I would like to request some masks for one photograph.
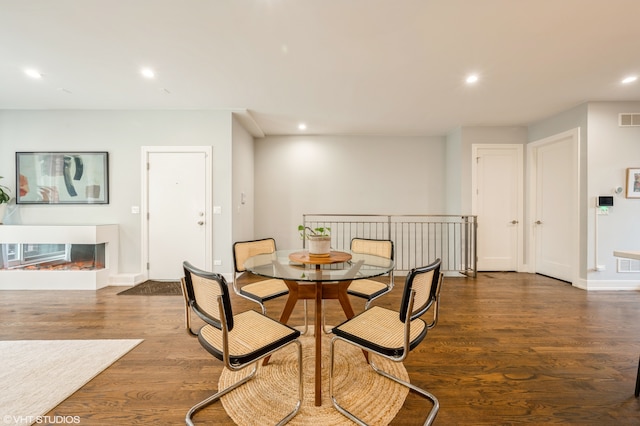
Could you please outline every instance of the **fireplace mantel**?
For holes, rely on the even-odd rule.
[[[109,276],[114,276],[118,274],[118,254],[119,236],[118,225],[112,224],[102,225],[0,225],[0,244],[60,244],[105,245],[104,261],[104,268],[89,270],[44,270],[6,269],[0,270],[0,290],[95,290],[109,285]]]

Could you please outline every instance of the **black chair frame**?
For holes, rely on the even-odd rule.
[[[257,319],[261,319],[259,323],[276,325],[290,330],[286,335],[263,346],[252,352],[234,356],[230,352],[230,334],[234,327],[234,322],[238,318],[233,315],[228,285],[225,279],[222,275],[201,270],[184,261],[185,276],[181,281],[186,307],[186,324],[187,332],[193,336],[197,336],[200,343],[209,353],[224,363],[224,367],[232,371],[238,371],[252,365],[252,369],[249,375],[221,390],[193,406],[186,414],[185,421],[187,425],[193,426],[193,416],[199,411],[217,401],[223,396],[255,377],[257,370],[258,362],[283,348],[292,344],[297,344],[298,368],[298,400],[294,408],[276,424],[283,425],[296,415],[300,409],[303,397],[302,345],[298,339],[300,332],[254,311],[248,311],[239,315],[248,314]],[[219,286],[220,294],[216,299],[219,314],[217,318],[197,301],[192,280],[192,274],[206,280],[215,281]],[[217,347],[209,342],[207,332],[215,332],[214,328],[218,330],[217,334],[222,334],[222,347]],[[194,331],[192,327],[192,311],[205,323],[198,331]]]
[[[371,352],[394,362],[401,362],[407,357],[409,352],[417,346],[426,336],[428,331],[437,325],[439,312],[439,300],[442,281],[442,275],[440,271],[440,259],[427,266],[413,269],[407,276],[399,313],[400,319],[403,323],[404,334],[402,348],[388,348],[343,331],[341,326],[355,320],[362,315],[368,315],[372,310],[385,308],[374,308],[367,310],[333,329],[335,336],[331,341],[330,360],[330,391],[332,403],[337,410],[357,424],[366,426],[365,422],[339,403],[334,392],[334,357],[336,342],[343,341],[370,353],[367,361],[375,372],[413,391],[430,401],[432,405],[424,424],[431,425],[436,418],[440,405],[438,399],[431,393],[391,374],[383,370],[376,365],[371,356]],[[416,292],[412,287],[416,275],[434,271],[429,298],[427,302],[421,306],[414,313],[414,305]],[[420,321],[423,325],[422,331],[411,339],[411,323]],[[428,324],[420,317],[433,308],[433,320]]]

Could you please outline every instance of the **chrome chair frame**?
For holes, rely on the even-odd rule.
[[[200,333],[205,327],[214,327],[222,331],[222,358],[224,366],[231,371],[239,371],[253,364],[251,372],[247,376],[212,395],[190,408],[185,417],[185,423],[190,426],[194,426],[193,417],[197,412],[219,400],[223,396],[255,377],[258,363],[263,359],[292,344],[297,344],[298,368],[298,400],[294,408],[281,419],[277,424],[284,425],[298,413],[301,407],[303,399],[303,382],[302,345],[297,338],[275,348],[255,355],[247,356],[247,362],[232,361],[229,355],[229,326],[227,318],[234,318],[231,309],[230,300],[227,292],[226,296],[221,295],[217,296],[217,301],[219,313],[219,322],[200,309],[195,302],[195,297],[191,302],[188,290],[186,279],[182,277],[181,282],[186,307],[185,316],[187,332],[192,336],[198,337],[202,344],[203,338]],[[185,273],[197,274],[202,277],[217,281],[222,286],[229,287],[222,275],[199,270],[188,263],[184,262]],[[198,332],[194,331],[192,327],[192,310],[205,322]],[[292,329],[299,336],[299,331]],[[278,322],[269,318],[268,321]]]
[[[370,355],[372,353],[395,362],[402,362],[408,355],[410,351],[426,337],[427,330],[432,329],[437,324],[439,312],[439,299],[443,274],[439,271],[440,259],[425,267],[413,269],[408,275],[403,299],[403,303],[407,308],[403,318],[403,329],[404,333],[402,349],[398,355],[386,354],[376,350],[370,345],[365,344],[337,335],[331,340],[330,357],[330,394],[333,405],[338,411],[357,424],[367,426],[365,422],[339,403],[334,392],[334,382],[335,348],[337,342],[342,341],[355,346],[370,353],[367,359],[369,364],[375,372],[406,387],[429,400],[433,405],[423,425],[431,425],[436,418],[440,405],[438,399],[431,393],[383,370],[377,366]],[[429,303],[417,312],[413,313],[416,292],[411,286],[414,276],[419,273],[429,272],[434,269],[435,288],[431,288],[431,295]],[[410,338],[411,322],[417,320],[423,322],[425,329],[424,334],[416,339],[412,348]],[[433,307],[433,319],[431,323],[427,323],[419,317],[425,313]],[[348,323],[350,319],[341,325]],[[407,298],[407,288],[409,292]]]

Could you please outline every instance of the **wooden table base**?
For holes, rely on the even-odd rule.
[[[280,318],[281,323],[287,323],[298,300],[315,300],[315,321],[314,325],[315,347],[315,406],[321,406],[322,400],[322,353],[323,313],[322,304],[325,299],[338,299],[347,319],[354,317],[354,312],[348,297],[347,290],[352,281],[326,282],[319,282],[299,283],[295,281],[284,280],[289,290],[288,298]],[[263,365],[268,363],[269,358],[265,358]]]

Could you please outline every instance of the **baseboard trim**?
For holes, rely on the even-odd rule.
[[[121,274],[113,275],[109,277],[109,286],[131,286],[141,282],[145,280],[144,274],[131,273],[127,274]]]
[[[581,279],[574,283],[574,287],[580,288],[589,291],[640,291],[640,281],[618,280],[593,280]]]

